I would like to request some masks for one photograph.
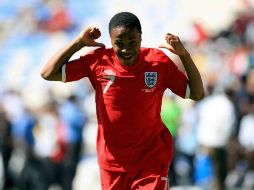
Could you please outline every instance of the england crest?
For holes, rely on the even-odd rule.
[[[145,72],[145,82],[146,86],[150,88],[154,87],[157,81],[157,72]]]

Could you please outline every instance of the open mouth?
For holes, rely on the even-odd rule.
[[[136,63],[136,54],[132,53],[125,54],[121,53],[122,54],[118,54],[118,58],[120,61],[121,62],[126,65],[132,65]]]
[[[125,55],[121,54],[121,58],[125,60],[128,60],[132,58],[132,55],[131,54]]]

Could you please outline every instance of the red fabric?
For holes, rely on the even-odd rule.
[[[146,169],[130,172],[116,172],[100,169],[100,173],[101,183],[102,190],[113,190],[126,189],[132,190],[130,189],[141,190],[168,190],[168,177],[167,179],[168,171],[168,167],[165,165],[162,166],[157,168],[152,168]]]
[[[65,155],[66,151],[66,134],[67,136],[66,131],[65,124],[63,122],[59,121],[57,124],[56,128],[57,142],[57,146],[55,151],[51,156],[51,160],[56,163],[58,163],[62,161]]]
[[[70,18],[70,16],[67,11],[63,8],[59,8],[59,9],[52,13],[52,15],[45,21],[41,23],[41,25],[42,29],[47,30],[49,32],[54,32],[62,30],[66,30],[70,28],[72,24],[72,22]]]
[[[194,24],[193,26],[196,32],[196,36],[197,34],[195,41],[196,44],[199,44],[203,42],[207,41],[208,37],[208,35],[204,28],[203,27],[200,23],[194,23]]]
[[[98,160],[100,167],[104,169],[116,171],[129,171],[147,167],[155,167],[162,164],[168,164],[171,162],[173,149],[171,135],[161,120],[160,116],[162,96],[166,88],[170,88],[175,93],[182,97],[185,97],[187,83],[187,79],[184,74],[180,72],[174,64],[161,50],[149,48],[142,48],[140,54],[138,63],[133,66],[124,66],[119,62],[112,49],[99,48],[82,57],[78,60],[73,61],[66,65],[66,82],[80,79],[88,76],[96,92],[96,104],[98,123],[97,148]],[[148,87],[146,80],[153,86]]]

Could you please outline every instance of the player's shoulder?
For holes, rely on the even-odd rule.
[[[159,62],[166,62],[170,61],[170,59],[161,49],[155,48],[143,48],[142,46],[141,51],[144,58],[144,60],[148,61],[148,62],[152,61]]]
[[[80,57],[83,62],[97,63],[98,61],[101,62],[98,60],[106,60],[110,59],[112,52],[112,50],[104,47],[100,47],[98,48],[92,49],[86,52]]]

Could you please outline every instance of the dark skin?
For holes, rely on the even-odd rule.
[[[81,32],[76,38],[52,56],[44,67],[41,73],[42,77],[47,80],[58,81],[62,81],[61,70],[62,66],[68,62],[72,55],[84,47],[95,46],[104,47],[104,44],[95,41],[102,35],[99,29],[95,27],[88,27]],[[137,63],[139,53],[141,45],[141,33],[135,28],[128,28],[121,26],[119,26],[114,28],[110,31],[110,35],[112,47],[118,58],[121,63],[128,66],[131,66]],[[190,99],[195,100],[201,100],[204,96],[204,90],[200,74],[199,73],[188,51],[184,47],[179,37],[169,33],[167,33],[165,37],[166,43],[159,46],[160,48],[164,48],[179,56],[180,59],[185,69],[188,79],[188,83],[190,90]]]
[[[112,47],[118,58],[121,63],[125,65],[129,66],[133,65],[137,63],[139,53],[141,45],[141,35],[136,28],[131,28],[133,29],[122,27],[115,27],[117,28],[113,28],[110,34]]]
[[[57,52],[49,59],[47,63],[44,67],[41,72],[41,76],[46,80],[53,81],[62,81],[62,77],[61,70],[62,66],[68,62],[73,54],[75,53],[85,46],[90,47],[96,46],[100,47],[104,47],[105,45],[101,43],[99,43],[94,40],[98,39],[101,35],[101,33],[99,29],[95,27],[90,27],[86,28],[73,40]]]

